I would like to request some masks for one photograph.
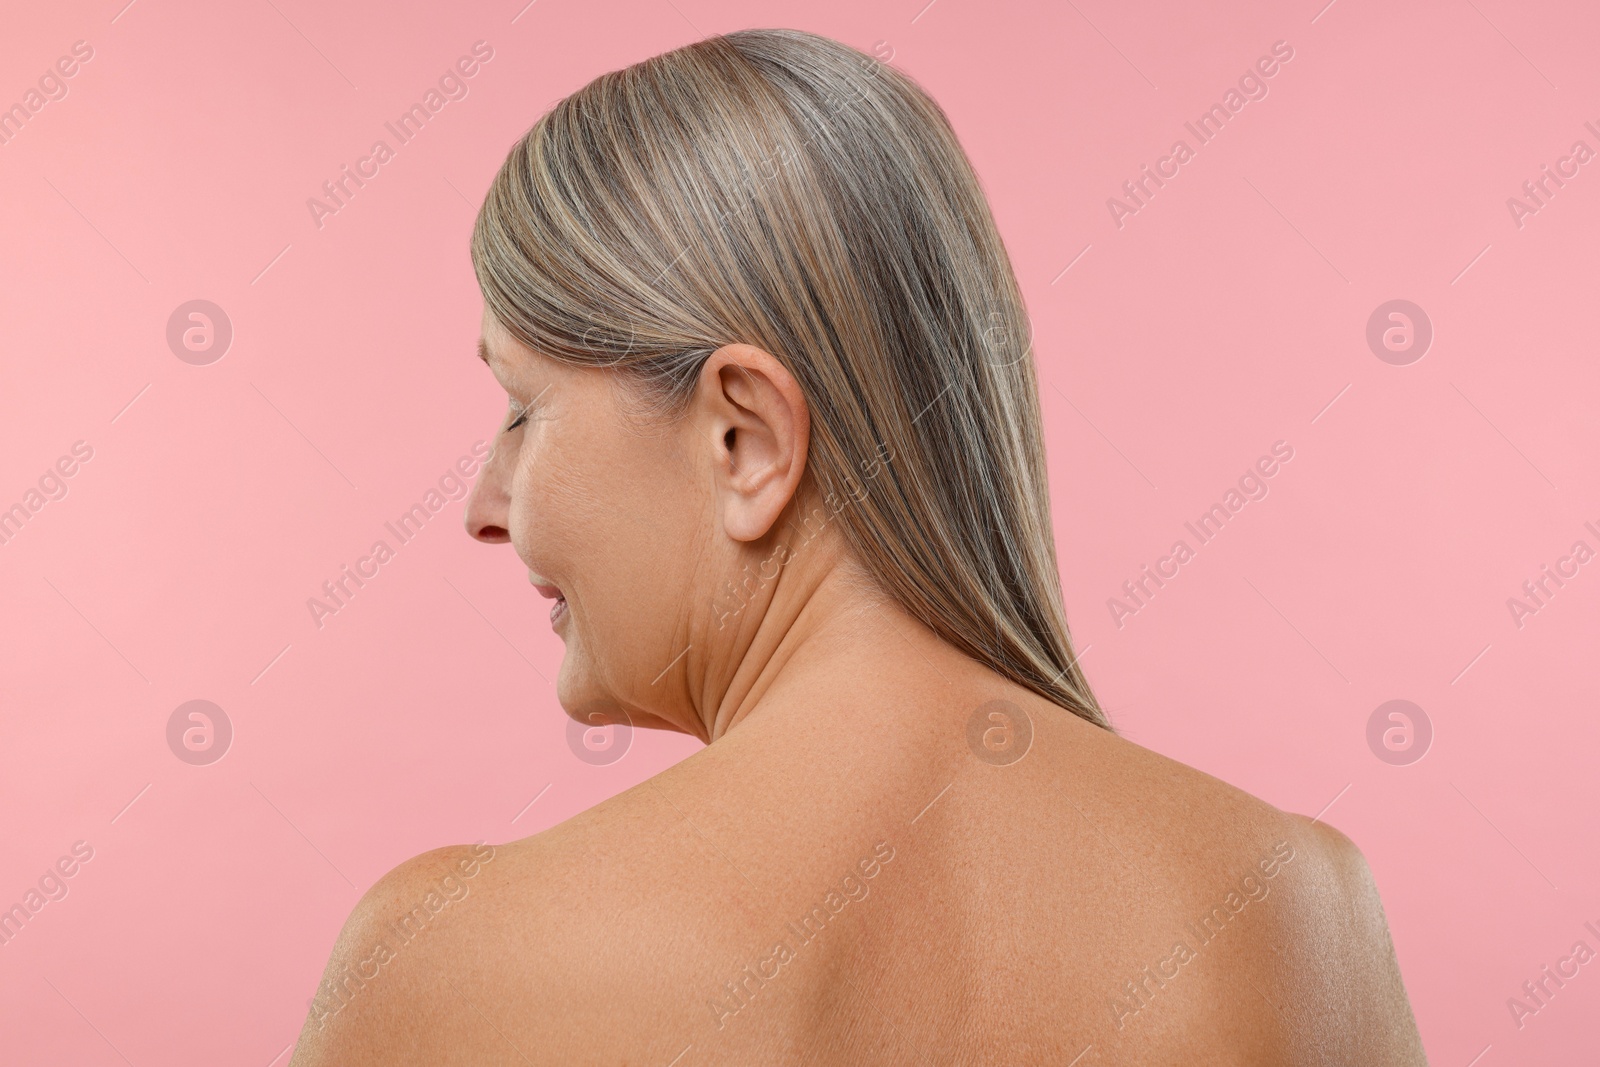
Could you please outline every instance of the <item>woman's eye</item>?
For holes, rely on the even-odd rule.
[[[511,407],[518,410],[515,419],[504,427],[502,432],[508,432],[523,425],[528,419],[535,406],[549,388],[548,384],[544,389],[527,404],[519,407],[516,400],[512,398],[508,401]]]
[[[522,425],[527,421],[528,415],[532,406],[531,404],[524,407],[520,407],[518,413],[514,419],[504,427],[502,432],[508,432]],[[511,402],[515,407],[515,401]]]

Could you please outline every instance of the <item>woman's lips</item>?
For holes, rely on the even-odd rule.
[[[530,570],[529,575],[530,581],[541,595],[556,601],[551,610],[550,617],[553,626],[566,616],[568,608],[567,601],[558,587],[536,581],[538,577]]]

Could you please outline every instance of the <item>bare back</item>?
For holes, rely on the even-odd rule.
[[[1247,1064],[1424,1064],[1371,875],[1349,840],[1012,690],[1007,697],[1026,709],[1033,733],[1024,756],[981,754],[961,735],[930,760],[924,739],[906,737],[903,754],[867,737],[820,767],[802,745],[788,750],[768,745],[754,722],[666,772],[538,836],[504,846],[437,850],[400,867],[372,890],[347,927],[328,971],[343,991],[319,1000],[293,1064],[698,1064],[965,1063],[1136,1064],[1185,1060]],[[451,872],[464,894],[450,901],[439,880]]]

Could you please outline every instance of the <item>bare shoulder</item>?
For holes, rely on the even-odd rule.
[[[650,897],[687,911],[694,882],[659,868],[657,858],[676,845],[649,799],[634,789],[533,837],[498,845],[460,845],[430,851],[402,863],[379,880],[356,904],[337,940],[289,1067],[395,1067],[402,1064],[465,1065],[603,1062],[617,1033],[617,1003],[626,997],[631,1016],[650,1007],[636,1004],[615,976],[626,972],[650,988],[672,988],[678,962],[695,956],[696,946],[664,944],[651,919],[661,908],[641,906]]]
[[[1234,1041],[1271,1050],[1264,1062],[1283,1064],[1363,1063],[1375,1067],[1425,1067],[1426,1060],[1403,983],[1378,888],[1368,862],[1355,843],[1339,829],[1301,814],[1286,812],[1227,785],[1211,799],[1220,811],[1232,811],[1254,846],[1233,855],[1234,882],[1225,894],[1213,884],[1191,926],[1203,937],[1239,909],[1259,908],[1259,918],[1238,925],[1237,951],[1217,955],[1223,981],[1253,1009],[1241,1012]],[[1209,806],[1201,803],[1194,812],[1204,818]]]
[[[448,961],[452,942],[462,933],[463,916],[479,903],[492,866],[505,863],[505,848],[481,844],[449,846],[418,855],[397,866],[371,887],[356,904],[338,936],[290,1062],[292,1067],[409,1063],[403,1051],[424,1046],[438,1029],[438,1001],[450,995]]]
[[[1149,928],[1171,930],[1175,944],[1112,1003],[1119,1034],[1175,1011],[1188,1011],[1185,1042],[1210,1041],[1209,1051],[1259,1049],[1255,1062],[1281,1064],[1358,1063],[1404,1067],[1426,1064],[1373,873],[1357,844],[1337,828],[1304,815],[1288,812],[1211,775],[1120,738],[1091,740],[1092,758],[1104,770],[1092,789],[1106,800],[1106,829],[1162,890],[1160,902],[1144,914]],[[1162,982],[1163,973],[1179,984],[1169,990]]]
[[[1285,1020],[1283,1035],[1308,1065],[1331,1053],[1341,1055],[1349,1062],[1410,1067],[1427,1063],[1403,981],[1378,888],[1369,864],[1355,843],[1338,829],[1300,814],[1284,813],[1307,859],[1301,890],[1288,895],[1269,939],[1256,947],[1268,974],[1279,980],[1280,1001],[1271,1006]]]

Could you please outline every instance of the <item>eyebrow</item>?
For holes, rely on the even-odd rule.
[[[479,358],[488,365],[489,357],[487,345],[481,336],[477,343],[477,353]]]

